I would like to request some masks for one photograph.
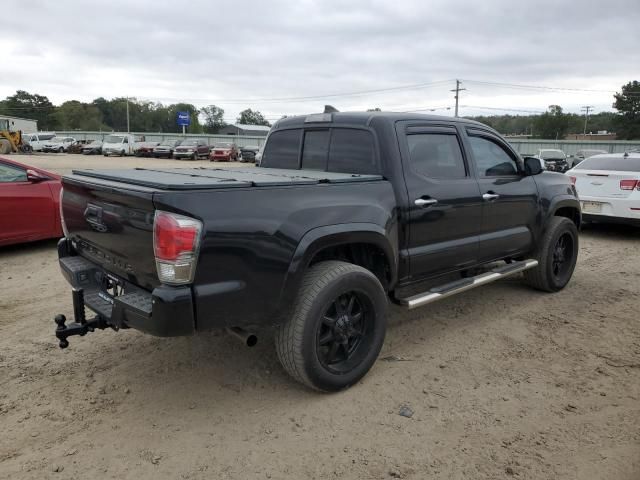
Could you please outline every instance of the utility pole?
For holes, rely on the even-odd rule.
[[[130,133],[130,128],[129,109],[129,100],[127,95],[126,100],[126,107],[127,125],[127,133]]]
[[[456,88],[449,91],[455,92],[455,97],[454,95],[455,101],[455,117],[458,117],[459,95],[459,92],[467,89],[465,88],[460,88],[461,83],[457,78],[456,81]]]
[[[581,107],[581,110],[585,112],[585,121],[584,126],[583,135],[587,135],[586,134],[587,125],[589,112],[591,109],[592,111],[594,107],[589,105]]]

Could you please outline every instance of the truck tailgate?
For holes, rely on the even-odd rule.
[[[154,210],[152,189],[141,187],[133,188],[129,185],[107,181],[95,181],[74,175],[63,177],[63,188],[62,209],[67,229],[76,249],[80,255],[101,266],[106,270],[146,289],[151,289],[159,284],[156,272],[153,245],[153,230]]]

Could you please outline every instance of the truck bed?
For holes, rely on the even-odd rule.
[[[379,175],[370,175],[328,172],[311,170],[293,170],[262,168],[145,168],[110,170],[73,170],[73,176],[79,176],[119,182],[162,190],[176,191],[227,188],[270,187],[276,186],[307,185],[377,181],[384,178]]]

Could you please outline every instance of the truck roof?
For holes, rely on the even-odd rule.
[[[482,127],[489,130],[490,128],[479,122],[458,117],[400,112],[334,112],[332,113],[316,113],[308,115],[304,115],[288,117],[278,120],[271,129],[273,130],[284,128],[301,127],[318,124],[331,125],[358,125],[367,126],[375,119],[382,119],[391,122],[411,120],[420,121],[437,121],[449,123],[462,123],[470,125]]]

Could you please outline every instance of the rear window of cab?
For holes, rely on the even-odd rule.
[[[274,131],[268,137],[260,166],[267,168],[300,169],[315,170],[342,173],[369,174],[375,174],[379,172],[373,135],[366,129],[332,127],[316,129],[293,129]]]

